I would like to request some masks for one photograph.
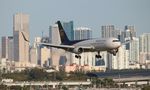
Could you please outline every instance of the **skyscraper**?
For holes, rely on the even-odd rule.
[[[134,68],[138,68],[140,67],[136,67],[138,66],[139,66],[139,40],[136,36],[136,31],[134,26],[132,25],[126,25],[123,32],[122,31],[122,36],[124,40],[122,41],[125,42],[131,40],[131,34],[133,39],[130,43],[126,44],[126,51],[127,49],[129,53],[128,57],[125,58],[128,58],[129,64],[129,68],[131,68],[132,67],[133,68],[132,66],[135,66]]]
[[[39,57],[40,61],[40,65],[43,67],[45,67],[49,66],[50,62],[50,56],[51,58],[50,54],[51,56],[50,49],[50,48],[45,46],[41,46],[40,49],[40,59]],[[50,43],[49,40],[49,38],[47,37],[42,37],[41,42],[44,43]]]
[[[9,60],[13,60],[13,52],[14,54],[13,50],[14,52],[13,47],[13,37],[11,36],[7,37],[2,37],[2,58],[5,58]]]
[[[121,42],[124,43],[125,41],[126,40],[130,40],[131,38],[131,34],[132,32],[132,37],[136,37],[136,31],[134,26],[130,25],[126,25],[124,29],[125,30],[121,32]],[[128,38],[129,39],[127,39],[127,38]]]
[[[77,40],[88,39],[92,38],[92,30],[90,28],[82,27],[78,27],[80,28],[76,28],[74,31],[74,39]]]
[[[2,37],[2,41],[1,39],[2,43],[2,56],[1,54],[2,58],[8,58],[8,46],[7,37]]]
[[[150,33],[145,33],[143,34],[139,37],[140,41],[140,52],[150,52]]]
[[[128,58],[125,57],[128,57],[128,53],[129,54],[125,48],[125,45],[122,45],[119,49],[119,51],[117,55],[112,57],[112,69],[128,69]]]
[[[127,44],[126,49],[129,50],[129,62],[130,62],[129,64],[136,64],[139,63],[139,38],[133,37],[133,40],[129,44]],[[126,39],[130,39],[130,38],[126,38]],[[128,46],[129,45],[129,46]]]
[[[121,31],[120,30],[116,30],[114,25],[103,25],[105,26],[101,26],[101,37],[104,38],[108,38],[113,37],[117,38],[120,37],[121,33]],[[113,55],[107,52],[104,53],[108,53],[107,54],[104,58],[105,58],[106,65],[108,69],[113,69],[115,65],[113,64],[118,64],[113,61],[114,60],[118,59],[117,57],[116,59],[112,56]]]
[[[86,65],[93,66],[96,64],[93,64],[95,60],[95,54],[91,52],[85,52],[87,53],[83,52],[81,55],[81,59],[80,60],[76,58],[75,59],[75,54],[72,54],[73,59],[73,63],[75,63],[79,65]],[[92,38],[92,30],[90,28],[84,27],[78,27],[80,28],[76,28],[74,31],[74,39],[77,40],[88,39]]]
[[[125,37],[123,38],[127,38],[130,37],[130,32],[131,32],[133,37],[136,37],[136,34],[135,27],[131,25],[126,25],[124,30],[125,34]]]
[[[102,38],[115,37],[115,32],[114,34],[115,26],[113,25],[105,25],[107,26],[102,26],[101,29],[101,36]]]
[[[0,60],[2,56],[2,48],[1,50],[2,46],[0,46]]]
[[[140,52],[140,64],[145,64],[147,63],[145,62],[150,60],[150,33],[146,33],[142,34],[139,38],[139,44],[140,48],[139,46],[140,50],[139,49]]]
[[[68,21],[70,22],[63,22],[63,27],[67,35],[70,40],[74,40],[74,32],[73,21]]]
[[[24,63],[29,62],[29,16],[28,14],[18,13],[14,15],[13,20],[13,29],[14,45],[14,61],[24,64]]]
[[[52,44],[56,44],[57,45],[61,44],[60,36],[58,28],[58,25],[56,24],[49,27],[49,33],[50,41]],[[56,68],[57,69],[58,69],[60,57],[62,54],[63,50],[55,48],[51,48],[50,52],[51,50],[51,63],[50,61],[51,65],[51,66],[55,66]]]
[[[41,52],[40,53],[41,49],[40,51],[40,45],[36,43],[41,43],[42,40],[41,39],[43,38],[39,37],[35,37],[34,43],[32,47],[30,49],[30,63],[36,65],[41,65],[41,54],[40,56]]]

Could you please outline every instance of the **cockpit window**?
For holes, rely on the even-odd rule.
[[[113,42],[119,42],[119,40],[113,40]]]

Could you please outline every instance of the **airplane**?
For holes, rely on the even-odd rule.
[[[52,47],[60,49],[62,49],[69,52],[77,54],[75,56],[75,57],[80,59],[81,58],[80,54],[84,52],[97,52],[97,55],[94,56],[97,58],[101,58],[100,52],[102,51],[106,51],[114,55],[115,57],[116,55],[116,54],[118,51],[118,49],[121,45],[121,43],[119,39],[117,38],[112,37],[110,38],[102,38],[92,39],[76,40],[70,41],[67,36],[64,30],[60,21],[57,21],[56,24],[58,24],[59,32],[61,40],[61,44],[59,45],[52,44],[46,43],[40,43],[40,45],[49,46],[47,47]]]

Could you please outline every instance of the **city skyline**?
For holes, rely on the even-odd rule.
[[[107,52],[112,53],[109,51],[100,53],[103,57],[100,59],[94,58],[96,57],[95,53],[84,53],[80,54],[83,55],[81,59],[81,60],[76,59],[74,55],[75,54],[70,54],[68,53],[55,48],[49,48],[45,46],[39,46],[36,41],[41,42],[47,43],[58,44],[57,45],[61,43],[60,35],[58,31],[58,25],[56,24],[49,26],[49,37],[44,36],[42,37],[36,37],[33,46],[31,44],[31,48],[29,48],[29,41],[28,43],[29,37],[29,32],[28,28],[30,19],[29,20],[28,14],[18,13],[14,15],[13,20],[14,20],[13,25],[14,25],[13,32],[13,36],[12,38],[2,37],[2,52],[2,61],[10,61],[10,60],[14,61],[14,63],[14,65],[18,67],[23,66],[27,67],[29,66],[33,67],[39,65],[42,67],[53,66],[58,70],[59,69],[59,65],[65,65],[63,66],[70,65],[77,65],[82,66],[84,65],[85,67],[93,69],[93,65],[96,70],[100,69],[100,68],[105,70],[106,68],[111,69],[115,69],[136,68],[142,68],[142,67],[139,66],[143,64],[143,69],[148,67],[149,61],[149,46],[145,47],[141,47],[141,50],[147,50],[148,52],[139,52],[139,45],[143,44],[148,45],[150,39],[149,38],[150,33],[147,33],[146,36],[142,34],[141,43],[139,43],[139,38],[136,38],[136,31],[134,26],[127,26],[123,27],[125,28],[124,30],[120,30],[116,29],[114,25],[110,25],[102,26],[101,29],[102,34],[102,38],[117,37],[119,36],[124,38],[120,38],[121,41],[125,41],[129,39],[130,35],[129,34],[129,29],[132,31],[133,35],[133,41],[126,45],[121,46],[118,50],[118,52],[115,57],[110,54],[107,54]],[[84,27],[79,27],[74,30],[75,41],[77,39],[87,39],[92,38],[92,31],[90,28]],[[67,23],[66,29],[67,27],[69,31],[72,31],[73,24],[69,22],[65,22],[66,25]],[[70,32],[66,32],[70,35],[72,33]],[[140,56],[142,56],[143,57],[139,60]],[[13,51],[14,52],[14,56],[12,56]],[[26,61],[30,61],[27,64]],[[12,63],[10,62],[12,66],[13,64],[13,63]],[[29,60],[26,59],[29,57]],[[99,61],[103,60],[103,62]],[[78,37],[80,38],[75,38]],[[100,66],[102,65],[103,67]]]
[[[66,1],[68,0],[60,1],[51,1],[47,0],[43,1],[36,1],[35,3],[35,0],[30,1],[26,1],[12,0],[14,1],[8,0],[1,0],[0,3],[0,10],[2,14],[1,13],[0,20],[0,32],[4,33],[0,33],[0,37],[12,35],[13,25],[13,15],[19,12],[29,14],[31,20],[30,21],[30,29],[29,27],[30,33],[30,40],[33,41],[34,37],[38,36],[42,36],[42,32],[44,32],[44,35],[47,35],[49,26],[53,24],[58,20],[64,21],[68,21],[73,20],[75,24],[74,23],[76,29],[76,27],[85,26],[90,28],[93,30],[93,34],[94,38],[99,37],[100,37],[101,33],[100,29],[102,25],[106,25],[111,24],[117,26],[117,28],[122,29],[124,29],[122,27],[126,25],[134,25],[137,32],[138,32],[138,36],[143,33],[149,33],[150,15],[149,5],[150,1],[148,0],[140,1],[142,0],[122,1],[118,0],[112,1],[101,0],[91,1],[84,1],[86,0],[78,1],[80,0],[72,1]]]

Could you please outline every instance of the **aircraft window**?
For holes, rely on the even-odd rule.
[[[113,40],[113,42],[119,42],[119,40]]]

